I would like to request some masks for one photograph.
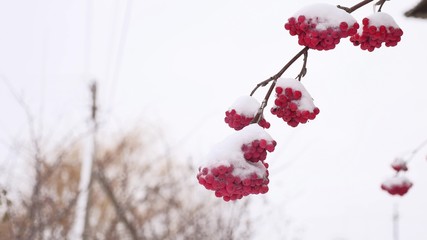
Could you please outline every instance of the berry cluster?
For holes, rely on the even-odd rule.
[[[381,186],[381,188],[389,193],[389,194],[394,195],[398,195],[402,196],[405,195],[412,186],[414,184],[407,179],[408,178],[395,176],[396,177],[391,178],[384,182]]]
[[[299,125],[299,123],[305,123],[309,120],[313,120],[320,111],[317,107],[315,107],[311,97],[300,82],[294,79],[279,79],[279,80],[275,89],[276,93],[275,105],[271,109],[271,113],[276,116],[283,119],[290,126],[295,127]]]
[[[371,52],[376,48],[380,48],[384,42],[386,47],[391,47],[396,46],[401,39],[403,32],[395,22],[391,16],[382,12],[378,12],[362,20],[363,26],[362,31],[354,35],[350,39],[354,46],[359,46],[363,50],[367,50]]]
[[[252,162],[264,161],[265,160],[267,155],[267,151],[269,152],[273,152],[275,148],[277,142],[273,141],[270,143],[266,141],[268,140],[262,139],[260,140],[255,140],[250,143],[242,145],[241,149],[244,154],[245,161],[246,160]]]
[[[404,161],[404,160],[400,158],[396,158],[392,163],[391,166],[396,172],[403,171],[407,171],[408,169],[406,161]]]
[[[340,39],[356,34],[359,25],[353,17],[343,10],[338,8],[335,6],[327,4],[318,4],[301,9],[294,17],[289,18],[284,27],[293,36],[298,35],[298,43],[303,46],[306,46],[312,49],[319,50],[329,50],[334,49],[336,45],[340,42]],[[339,16],[339,20],[330,16]]]
[[[209,190],[215,191],[215,196],[221,198],[225,201],[236,200],[241,198],[250,194],[264,194],[268,192],[268,185],[269,181],[268,176],[268,170],[265,171],[265,176],[258,176],[258,174],[254,172],[248,176],[244,178],[237,176],[233,175],[233,164],[228,167],[221,165],[220,166],[212,168],[211,169],[207,168],[199,169],[199,172],[197,176],[199,183]]]
[[[200,167],[197,176],[199,183],[209,190],[214,191],[216,196],[222,198],[226,201],[239,199],[250,194],[265,194],[268,190],[269,177],[268,165],[265,161],[268,152],[273,152],[275,148],[276,143],[264,129],[256,124],[250,124],[250,125],[233,134],[218,144],[212,150],[207,159],[207,162]]]
[[[232,109],[225,112],[226,117],[224,119],[225,122],[232,128],[236,130],[240,130],[247,126],[251,123],[254,118],[254,115],[250,117],[243,115],[239,114],[236,109]],[[261,118],[261,119],[258,123],[261,127],[269,129],[268,128],[270,127],[270,123],[268,122],[263,118]]]
[[[225,112],[225,116],[224,121],[232,128],[236,130],[240,130],[249,125],[252,121],[256,115],[259,109],[260,105],[256,99],[250,96],[243,96],[238,98],[229,109],[229,110]],[[268,122],[262,117],[258,124],[262,127],[267,129],[270,127],[270,123]]]

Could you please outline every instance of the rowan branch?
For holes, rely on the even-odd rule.
[[[309,47],[305,47],[297,53],[278,73],[267,79],[257,84],[253,90],[251,91],[250,96],[251,96],[261,87],[267,86],[270,82],[271,83],[270,87],[263,100],[256,115],[251,123],[258,123],[262,118],[263,112],[273,91],[277,81],[292,64],[304,54],[304,59],[302,69],[297,77],[300,82],[301,78],[305,76],[307,72],[307,68],[306,67],[307,63],[307,59]],[[337,8],[343,9],[345,12],[351,13],[364,6],[374,1],[375,0],[364,0],[351,7],[345,7],[337,4]],[[379,0],[377,5],[381,5],[379,11],[380,11],[386,0]]]

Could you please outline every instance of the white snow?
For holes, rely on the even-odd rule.
[[[406,166],[406,161],[402,158],[395,158],[391,165],[394,166]]]
[[[260,177],[264,177],[266,173],[266,168],[260,161],[256,163],[249,162],[245,160],[241,148],[243,144],[248,144],[255,140],[264,139],[269,143],[273,141],[272,137],[261,127],[257,124],[251,124],[241,130],[236,132],[214,146],[201,167],[213,168],[222,165],[227,166],[234,165],[233,175],[241,177],[242,179],[249,176],[255,172]]]
[[[377,12],[373,14],[372,14],[367,17],[369,20],[369,25],[372,26],[379,26],[383,25],[387,27],[390,27],[399,28],[399,27],[393,18],[393,17],[386,13],[382,12]]]
[[[230,106],[229,110],[233,109],[237,110],[236,111],[239,115],[243,115],[247,117],[252,117],[257,113],[260,106],[260,104],[254,97],[247,95],[245,96],[241,96],[235,100],[235,102]]]
[[[383,185],[387,188],[392,188],[394,186],[411,185],[412,185],[412,183],[409,179],[404,176],[392,176],[394,177],[387,178],[383,183]]]
[[[283,88],[284,91],[287,87],[293,88],[292,89],[301,91],[302,95],[301,99],[300,100],[295,102],[300,110],[305,110],[312,111],[316,107],[313,102],[313,99],[309,93],[299,80],[297,80],[292,78],[279,78],[276,83],[276,86],[279,86]]]
[[[321,3],[310,5],[303,8],[298,11],[293,15],[296,19],[302,15],[306,17],[306,19],[310,18],[314,20],[317,24],[316,29],[321,30],[325,30],[330,27],[335,28],[339,27],[341,22],[346,22],[350,26],[357,22],[355,18],[350,14],[334,5]]]

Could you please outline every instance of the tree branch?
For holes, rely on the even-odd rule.
[[[258,111],[251,123],[258,123],[262,118],[263,112],[266,106],[276,84],[277,79],[281,77],[286,70],[299,58],[304,54],[304,60],[302,69],[297,77],[300,82],[302,77],[306,74],[307,69],[306,67],[307,63],[307,59],[309,47],[305,47],[293,57],[278,73],[271,77],[257,84],[255,88],[251,91],[250,96],[252,96],[257,91],[259,87],[263,87],[267,85],[272,82],[268,91],[264,98]],[[337,5],[337,7],[344,10],[349,13],[351,13],[371,2],[375,0],[364,0],[353,6],[349,8],[341,6],[342,5]],[[379,0],[377,5],[380,5],[380,9],[381,9],[386,0]]]
[[[373,0],[365,0],[361,2],[360,2],[357,4],[349,8],[348,7],[344,7],[340,5],[337,5],[337,7],[344,10],[349,13],[351,13],[364,6],[369,3],[375,1]]]
[[[128,230],[133,240],[137,240],[138,238],[136,229],[126,217],[125,212],[121,205],[114,194],[114,193],[112,189],[102,171],[98,169],[98,170],[94,172],[94,176],[96,180],[98,180],[99,183],[107,196],[110,200],[120,221],[123,223]]]
[[[262,103],[256,115],[252,121],[251,123],[257,123],[261,120],[264,109],[267,106],[268,100],[275,86],[277,79],[281,77],[286,70],[300,57],[308,52],[309,48],[310,47],[305,47],[297,53],[280,71],[273,76],[263,82],[269,81],[273,81],[265,97],[264,98]],[[257,87],[252,91],[252,92],[256,91]]]

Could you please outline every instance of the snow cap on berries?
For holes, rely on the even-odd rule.
[[[236,130],[240,130],[250,124],[258,112],[259,108],[260,108],[260,104],[254,97],[246,95],[247,96],[242,96],[236,99],[234,103],[230,106],[228,111],[225,112],[226,116],[224,120],[230,127]],[[264,128],[269,128],[270,124],[262,117],[258,124]]]
[[[369,25],[372,26],[383,26],[388,27],[399,28],[398,24],[396,22],[391,15],[388,14],[384,12],[376,12],[366,17],[369,21]]]
[[[310,94],[306,89],[301,82],[293,78],[279,78],[276,84],[276,88],[280,87],[285,90],[287,87],[291,88],[295,91],[300,91],[301,93],[301,99],[299,100],[298,107],[301,110],[306,110],[313,111],[316,107],[314,104],[313,99]]]
[[[229,109],[235,109],[240,115],[248,117],[253,117],[257,112],[260,106],[259,102],[253,97],[248,95],[244,95],[237,98],[234,102],[230,107]]]
[[[352,25],[358,22],[352,15],[348,13],[344,10],[339,8],[334,5],[322,3],[316,3],[318,4],[313,4],[305,7],[296,12],[293,17],[297,18],[300,16],[305,16],[306,19],[312,19],[316,25],[315,28],[317,30],[325,30],[329,28],[338,28],[342,22],[346,22],[348,25]]]

